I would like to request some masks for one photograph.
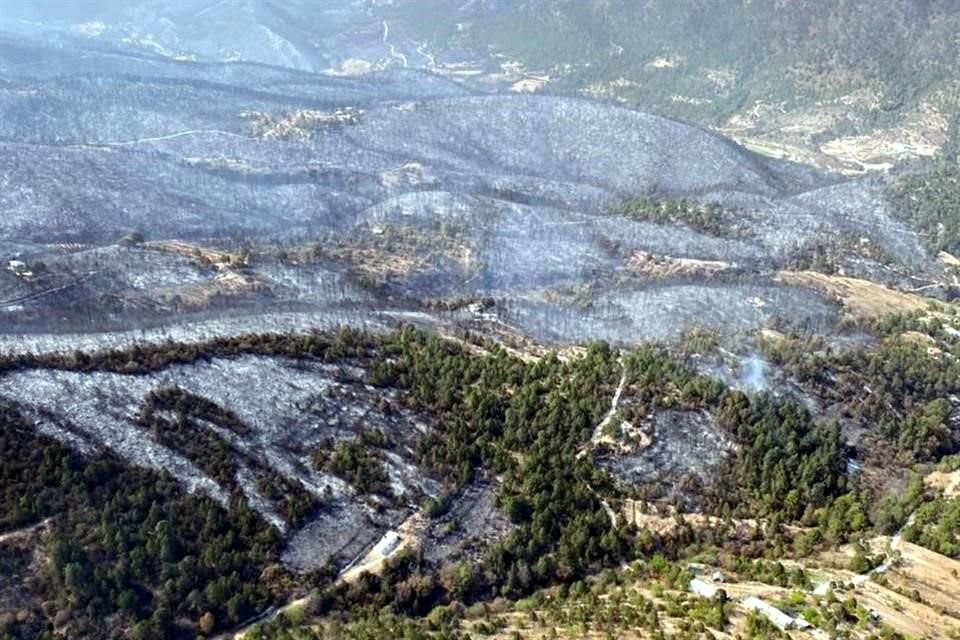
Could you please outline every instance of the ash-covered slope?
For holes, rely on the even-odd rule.
[[[349,441],[365,430],[378,429],[394,443],[396,452],[384,457],[392,491],[401,506],[404,495],[437,495],[441,488],[427,471],[414,467],[407,459],[415,436],[428,428],[422,417],[400,408],[399,404],[386,415],[383,408],[397,399],[392,391],[374,391],[357,379],[342,367],[290,361],[280,358],[250,357],[237,360],[225,359],[168,368],[154,374],[71,373],[37,369],[6,375],[0,381],[0,403],[23,402],[20,407],[37,425],[38,430],[88,454],[109,448],[134,465],[164,469],[193,492],[204,492],[226,506],[232,491],[240,491],[263,517],[283,531],[303,524],[282,512],[281,496],[263,494],[264,484],[254,480],[265,473],[278,474],[301,486],[315,501],[326,503],[336,512],[353,509],[362,520],[368,510],[350,500],[360,492],[335,476],[317,469],[311,462],[309,453],[332,442]],[[162,435],[167,425],[151,430],[142,420],[151,395],[175,388],[180,400],[160,405],[161,419],[173,417],[190,398],[202,398],[236,416],[240,429],[188,414],[178,419],[188,421],[198,441],[204,432],[222,447],[228,447],[239,462],[232,476],[212,477],[202,458],[179,442],[165,442]],[[328,557],[315,557],[310,567],[323,566]],[[215,448],[204,453],[215,456]]]
[[[347,78],[222,59],[222,42],[213,38],[205,61],[153,54],[144,36],[121,45],[57,31],[38,40],[0,36],[0,443],[16,473],[7,496],[15,524],[50,514],[72,522],[72,503],[34,510],[22,497],[60,483],[91,520],[90,532],[65,535],[76,547],[125,546],[122,554],[90,552],[103,566],[126,566],[125,537],[103,534],[111,512],[83,496],[107,469],[151,470],[111,489],[142,503],[140,484],[156,484],[209,515],[167,510],[183,523],[183,543],[199,532],[206,548],[180,560],[165,544],[159,501],[130,517],[163,562],[123,577],[146,604],[179,603],[174,634],[156,630],[155,637],[190,637],[271,616],[279,600],[317,583],[376,584],[360,573],[426,559],[410,578],[500,553],[532,531],[526,522],[588,522],[587,530],[530,537],[531,561],[508,572],[526,575],[551,549],[609,537],[611,487],[598,484],[592,457],[639,491],[699,505],[703,487],[719,488],[728,453],[756,451],[742,433],[704,411],[739,406],[741,396],[721,404],[721,388],[649,351],[631,356],[598,343],[555,359],[542,345],[605,340],[619,345],[681,337],[712,352],[689,357],[702,370],[733,377],[740,354],[768,335],[845,333],[834,298],[882,298],[871,312],[925,308],[929,299],[832,273],[836,271],[923,290],[938,271],[917,235],[892,218],[881,180],[846,181],[805,167],[762,157],[699,127],[581,98],[499,93],[416,70],[390,69]],[[775,476],[838,480],[843,458],[805,415],[795,423],[772,405],[778,434],[765,439],[783,448]],[[218,21],[236,6],[250,8],[229,38],[265,36],[250,29],[274,3],[160,4],[176,38],[191,15]],[[215,547],[208,534],[222,514],[243,521],[240,538],[229,527]],[[814,445],[810,474],[789,472],[808,443]],[[379,46],[407,66],[384,21]],[[241,605],[231,593],[256,585],[266,595]],[[37,592],[37,618],[65,619]],[[213,588],[187,579],[198,556]],[[252,536],[267,546],[251,563],[242,553]],[[88,606],[84,615],[117,629],[116,620]],[[104,637],[104,632],[65,628],[68,637]],[[372,335],[402,323],[428,329]],[[85,608],[71,597],[62,610]],[[556,577],[570,578],[564,559]]]
[[[920,273],[934,268],[915,234],[889,216],[881,182],[845,182],[802,166],[757,155],[716,134],[665,118],[578,98],[482,92],[426,72],[397,69],[349,79],[251,64],[180,61],[57,37],[33,40],[8,35],[0,40],[0,236],[7,256],[44,266],[29,278],[6,271],[0,276],[0,304],[9,331],[48,328],[54,317],[64,330],[119,329],[211,312],[258,313],[267,304],[273,312],[328,313],[322,317],[356,317],[358,309],[405,310],[422,302],[491,296],[501,303],[502,319],[543,339],[569,341],[598,337],[627,341],[672,334],[698,322],[734,331],[764,324],[780,316],[823,327],[832,315],[828,305],[808,303],[809,294],[778,284],[771,277],[805,246],[845,238],[865,242]],[[623,200],[643,196],[720,207],[724,217],[720,227],[620,215],[613,210]],[[219,254],[162,243],[172,238],[227,249]],[[120,240],[157,243],[97,253]],[[179,261],[136,257],[141,251],[179,254]]]
[[[147,232],[214,235],[227,230],[262,233],[274,218],[286,232],[299,225],[331,225],[330,211],[342,222],[361,208],[421,187],[384,174],[406,164],[419,167],[432,190],[496,195],[527,202],[542,200],[581,210],[603,211],[616,196],[652,192],[673,196],[706,195],[720,190],[770,196],[811,187],[819,179],[815,174],[752,155],[714,134],[649,115],[575,99],[498,95],[468,96],[463,89],[419,72],[369,77],[360,91],[355,80],[326,79],[292,94],[257,90],[246,75],[238,85],[183,78],[135,79],[125,75],[103,74],[57,79],[16,79],[2,93],[0,108],[8,181],[4,223],[12,236],[54,235],[52,239],[110,239],[110,229],[138,227]],[[356,123],[293,125],[274,136],[255,129],[256,113],[281,120],[348,108],[363,110]],[[70,210],[75,225],[50,225],[49,214]],[[75,210],[101,192],[98,211]],[[204,229],[183,218],[192,215],[207,221]]]

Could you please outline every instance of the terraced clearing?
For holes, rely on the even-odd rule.
[[[474,620],[468,615],[463,625],[471,638],[491,637],[500,639],[519,638],[534,640],[549,638],[607,638],[611,633],[620,638],[640,640],[656,637],[653,631],[638,624],[623,624],[629,616],[626,611],[644,612],[651,602],[659,610],[658,628],[662,631],[676,633],[690,625],[689,620],[677,614],[676,603],[685,601],[687,611],[694,606],[709,606],[709,600],[648,578],[635,578],[632,567],[623,567],[616,582],[600,576],[585,594],[564,600],[556,591],[542,593],[514,605],[506,612],[495,611]],[[874,612],[875,620],[849,630],[851,638],[867,638],[884,623],[897,632],[916,637],[947,639],[960,628],[960,616],[954,596],[958,589],[957,562],[905,542],[902,551],[902,563],[888,574],[889,588],[871,580],[833,593],[841,600],[855,598],[862,610]],[[826,599],[794,586],[782,586],[741,578],[721,569],[722,583],[711,583],[710,576],[718,570],[710,565],[694,564],[689,569],[714,589],[722,589],[729,600],[729,627],[723,631],[712,628],[706,633],[715,638],[736,638],[745,632],[749,610],[744,604],[749,597],[785,608],[813,610],[825,605]],[[789,570],[800,566],[817,579],[845,583],[855,574],[814,561],[783,561]],[[787,630],[784,636],[795,640],[829,638],[828,632],[814,628],[806,630]],[[920,602],[905,596],[915,589],[920,592]]]

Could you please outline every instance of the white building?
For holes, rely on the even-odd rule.
[[[22,272],[27,270],[27,265],[22,261],[15,259],[8,261],[8,270],[17,273]]]
[[[796,623],[795,619],[777,608],[754,596],[751,596],[744,599],[743,604],[747,609],[755,611],[767,618],[774,626],[783,631],[790,630],[796,628]]]
[[[375,550],[383,557],[387,557],[396,549],[400,542],[399,534],[395,531],[388,531],[376,545]]]
[[[704,598],[711,599],[715,597],[719,589],[715,584],[712,584],[696,578],[693,578],[689,584],[689,590],[693,593]]]

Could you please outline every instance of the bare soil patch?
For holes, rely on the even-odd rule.
[[[919,295],[894,290],[880,284],[861,279],[810,271],[781,271],[778,275],[779,281],[785,284],[810,287],[837,301],[844,307],[847,318],[858,320],[867,320],[889,314],[911,312],[927,309],[932,300]]]

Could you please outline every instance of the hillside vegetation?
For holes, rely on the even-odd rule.
[[[743,135],[789,146],[799,144],[816,156],[824,143],[893,127],[913,131],[934,145],[919,154],[928,155],[944,141],[948,118],[958,108],[958,42],[954,36],[960,29],[960,7],[949,0],[893,0],[881,3],[822,0],[803,2],[738,0],[724,3],[657,0],[640,3],[627,0],[550,0],[546,2],[518,2],[468,21],[468,30],[451,29],[447,42],[464,42],[481,49],[488,46],[537,74],[549,75],[547,90],[581,92],[638,105],[642,108],[708,125],[740,129]],[[848,149],[828,149],[836,164],[849,166],[858,155]],[[904,131],[898,129],[890,135],[904,139]]]
[[[552,0],[545,2],[523,2],[474,24],[471,37],[525,61],[533,67],[548,69],[568,62],[582,68],[565,79],[582,84],[625,77],[638,82],[636,97],[668,107],[670,111],[698,116],[730,116],[744,101],[804,101],[833,98],[869,86],[880,99],[872,118],[881,119],[923,99],[957,80],[955,35],[960,17],[955,3],[945,0],[918,3],[907,0],[893,0],[876,6],[853,1],[757,2],[742,0],[716,5],[712,3],[652,1],[642,4],[621,0]],[[708,105],[678,103],[670,99],[675,93],[718,98]],[[735,79],[725,88],[722,77],[709,77],[710,68],[732,72]]]
[[[280,561],[285,539],[267,521],[249,489],[236,482],[238,464],[260,473],[259,490],[293,526],[307,517],[337,517],[333,494],[311,495],[304,480],[265,472],[253,453],[233,444],[252,429],[236,414],[188,392],[168,387],[150,393],[130,427],[146,429],[158,443],[182,453],[230,493],[226,502],[185,493],[168,473],[131,468],[109,452],[86,458],[41,435],[23,408],[9,398],[0,419],[5,464],[0,523],[5,531],[47,522],[50,529],[38,549],[50,562],[30,569],[33,579],[22,578],[24,621],[7,625],[15,637],[36,637],[43,628],[70,637],[96,637],[112,628],[111,637],[186,637],[232,626],[313,586],[320,589],[303,605],[310,616],[356,614],[349,626],[331,637],[362,638],[385,622],[375,613],[384,609],[406,616],[388,624],[418,629],[427,613],[432,631],[464,606],[502,598],[517,599],[553,585],[575,583],[610,567],[657,553],[676,561],[708,548],[751,558],[808,557],[870,534],[895,533],[947,556],[958,557],[957,501],[914,479],[902,495],[873,480],[882,464],[884,477],[894,478],[918,463],[941,460],[945,473],[954,469],[944,456],[959,451],[955,399],[959,392],[955,320],[944,311],[945,320],[933,322],[921,314],[886,319],[873,328],[884,340],[878,347],[832,352],[797,336],[782,338],[766,350],[811,396],[836,403],[838,420],[817,420],[793,400],[763,395],[751,397],[698,374],[664,350],[647,346],[620,354],[603,344],[592,344],[574,358],[521,359],[485,342],[457,343],[409,329],[383,334],[252,335],[191,345],[170,343],[113,352],[10,356],[0,361],[4,377],[38,381],[62,372],[140,376],[211,361],[221,370],[254,356],[359,367],[364,385],[395,398],[384,411],[412,410],[439,428],[422,433],[411,448],[417,465],[447,482],[444,495],[422,499],[423,514],[437,523],[478,480],[496,478],[495,502],[506,518],[508,528],[471,558],[434,556],[426,541],[385,560],[379,576],[362,572],[349,582],[336,579],[343,566],[333,563],[308,574],[295,574]],[[673,528],[640,528],[615,514],[627,498],[654,514],[670,506],[642,485],[619,482],[596,461],[612,454],[602,446],[590,451],[591,434],[608,409],[618,371],[622,370],[623,420],[642,425],[645,416],[666,411],[709,414],[737,447],[705,485],[685,483],[684,492],[699,494],[702,511],[687,522],[678,510]],[[326,453],[313,451],[309,457],[387,509],[372,493],[391,493],[381,463],[388,436],[369,430]],[[725,630],[728,611],[715,603],[685,609],[681,595],[660,623],[644,594],[630,624],[697,634],[698,623]],[[878,424],[856,448],[864,459],[863,476],[844,472],[845,449],[839,425]],[[857,609],[818,614],[820,623],[854,624],[866,614]],[[594,624],[603,610],[590,605],[588,620],[563,612],[562,625]],[[935,353],[897,337],[910,330],[940,345]],[[266,638],[286,625],[287,615],[260,631]],[[669,581],[682,586],[688,578],[674,570]],[[206,523],[198,536],[189,527],[195,520]],[[855,389],[876,390],[861,402]],[[55,420],[55,406],[38,412]],[[893,447],[902,453],[881,460]],[[857,565],[873,566],[866,554]]]
[[[927,171],[905,176],[896,184],[891,193],[891,199],[899,213],[912,224],[923,231],[927,238],[931,251],[945,251],[955,255],[960,254],[960,165],[943,162]]]

